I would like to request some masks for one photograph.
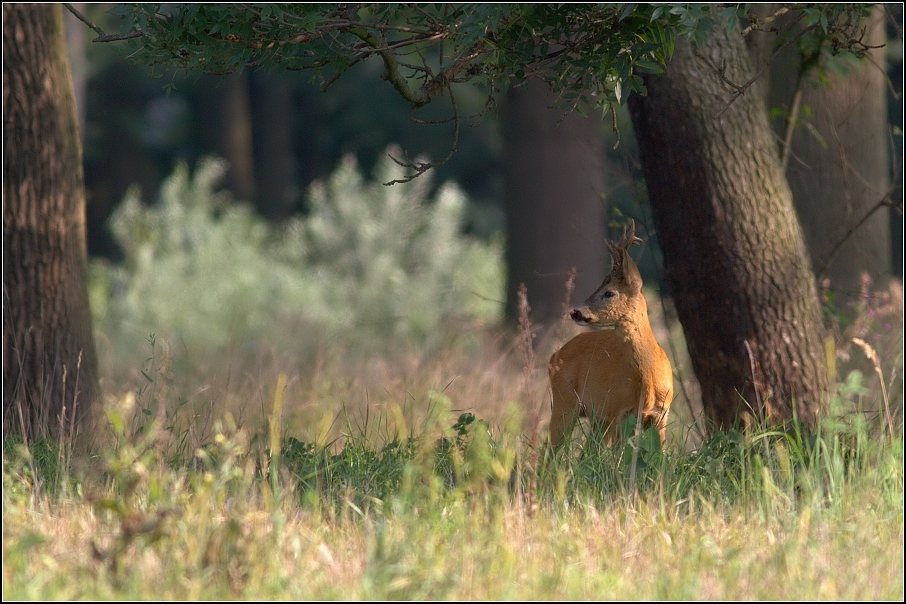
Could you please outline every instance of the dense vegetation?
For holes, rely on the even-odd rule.
[[[156,441],[192,436],[170,432],[169,417],[154,430],[146,417],[130,428],[125,409],[108,409],[112,439],[83,478],[66,470],[68,452],[37,442],[29,448],[4,442],[4,594],[13,599],[129,598],[498,599],[563,598],[716,599],[899,599],[903,593],[903,434],[881,438],[873,424],[854,414],[827,420],[820,434],[808,437],[792,432],[721,433],[691,452],[653,448],[657,435],[643,436],[634,482],[630,463],[632,442],[617,450],[581,438],[563,457],[547,458],[508,430],[491,428],[468,413],[446,427],[447,411],[438,406],[422,426],[408,426],[404,437],[390,419],[383,440],[373,440],[354,428],[347,432],[344,444],[280,438],[278,417],[271,418],[271,436],[231,421],[216,422],[212,440],[184,458],[163,458]],[[859,396],[841,391],[841,401]]]
[[[611,448],[578,430],[568,449],[553,457],[544,450],[545,354],[556,344],[499,333],[481,322],[480,305],[467,317],[437,311],[428,330],[417,312],[399,316],[399,326],[378,340],[359,301],[314,288],[328,310],[335,304],[364,317],[351,328],[326,315],[299,318],[302,328],[266,332],[258,342],[237,346],[232,336],[249,327],[231,314],[196,307],[193,298],[222,284],[187,263],[215,262],[221,274],[242,254],[244,268],[267,265],[271,270],[249,272],[253,286],[219,293],[251,323],[268,308],[257,292],[265,286],[276,313],[292,313],[294,281],[322,272],[356,290],[380,254],[335,257],[317,236],[319,223],[335,236],[363,236],[372,220],[392,220],[393,212],[314,213],[286,238],[294,253],[247,235],[265,227],[240,208],[218,205],[210,187],[218,172],[214,162],[191,175],[179,167],[151,208],[127,201],[114,224],[119,236],[133,246],[122,270],[96,264],[92,283],[107,398],[99,438],[78,456],[67,443],[3,441],[3,593],[12,599],[133,598],[479,599],[597,598],[897,599],[903,596],[903,444],[900,393],[882,391],[874,373],[853,370],[841,356],[840,367],[848,371],[816,433],[763,428],[744,434],[732,430],[702,440],[687,414],[676,413],[664,451],[654,431],[634,439],[631,419],[622,444]],[[839,326],[885,356],[903,348],[895,312],[868,295],[855,323]],[[405,250],[392,257],[402,277],[418,274],[427,295],[459,295],[479,286],[426,256]],[[349,162],[311,195],[362,195],[364,209],[402,197],[361,178]],[[453,228],[458,210],[445,206],[442,200],[426,208],[417,194],[407,199],[406,212],[418,229]],[[487,266],[486,287],[499,285],[499,252],[456,235],[449,248]],[[369,292],[368,305],[389,309],[400,292],[386,286]],[[877,358],[885,381],[900,360]],[[156,322],[168,337],[145,332]],[[862,352],[851,346],[838,352],[854,357]],[[885,413],[893,396],[892,431]],[[362,337],[389,344],[369,347]],[[326,332],[330,347],[315,344]],[[440,336],[443,346],[424,345]],[[145,349],[138,359],[125,351]]]

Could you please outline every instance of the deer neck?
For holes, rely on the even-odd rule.
[[[643,304],[634,314],[616,323],[614,329],[616,334],[632,352],[632,358],[641,366],[653,362],[657,345],[647,315],[647,309]]]

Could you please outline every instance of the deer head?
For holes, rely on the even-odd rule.
[[[606,244],[613,260],[612,270],[597,290],[582,305],[572,309],[569,316],[578,324],[599,329],[614,329],[620,321],[632,321],[637,315],[640,308],[646,313],[644,298],[641,291],[642,279],[637,267],[629,253],[630,246],[643,241],[634,234],[634,220],[618,241],[607,241]]]

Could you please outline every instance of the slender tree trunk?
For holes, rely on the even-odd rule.
[[[298,170],[293,147],[296,129],[296,122],[289,82],[285,73],[271,73],[261,71],[251,73],[251,93],[253,131],[254,168],[257,179],[256,203],[257,211],[274,223],[288,219],[298,207],[300,191],[298,179]]]
[[[552,107],[556,99],[540,81],[530,81],[526,86],[512,90],[508,93],[504,125],[505,149],[504,169],[507,230],[507,307],[510,318],[516,315],[516,292],[522,282],[527,286],[533,321],[543,322],[561,318],[566,297],[565,285],[570,268],[576,267],[575,293],[584,298],[598,286],[607,269],[608,257],[605,250],[605,210],[602,198],[603,180],[600,121],[571,112],[566,115]]]
[[[632,96],[630,105],[655,223],[664,254],[665,277],[670,287],[701,388],[705,411],[717,429],[748,422],[753,414],[784,421],[794,415],[807,424],[813,423],[827,389],[827,371],[824,356],[824,333],[816,287],[789,189],[782,172],[761,95],[746,93],[720,114],[731,95],[712,66],[717,66],[728,80],[740,84],[750,79],[751,65],[740,33],[716,33],[700,47],[701,57],[681,38],[665,75],[646,78],[647,97]]]
[[[81,153],[72,83],[66,53],[61,4],[3,4],[3,98],[5,118],[4,197],[3,212],[3,433],[21,432],[31,439],[41,436],[57,436],[63,417],[65,432],[78,425],[98,396],[97,365],[88,302],[86,275],[85,204]]]
[[[142,119],[151,98],[145,81],[146,75],[122,61],[114,61],[104,69],[97,72],[90,82],[89,90],[104,91],[100,95],[92,94],[92,100],[86,108],[86,121],[97,126],[97,135],[93,143],[93,157],[84,157],[88,245],[89,256],[103,256],[115,261],[122,260],[122,252],[106,225],[107,221],[130,187],[137,184],[147,197],[153,196],[160,184],[162,176],[149,147],[143,144],[141,130],[135,126],[135,119]],[[79,22],[80,27],[87,27]]]
[[[202,76],[199,82],[203,90],[200,106],[207,109],[201,109],[199,124],[201,138],[209,149],[227,161],[229,165],[224,184],[238,200],[253,203],[255,198],[255,180],[252,136],[251,111],[249,97],[249,80],[247,72],[222,76]]]
[[[869,21],[865,43],[879,47],[868,52],[869,60],[851,64],[846,74],[830,74],[828,83],[820,83],[815,68],[806,72],[797,86],[801,67],[798,55],[792,45],[778,57],[772,70],[768,106],[793,110],[795,104],[800,124],[794,129],[786,172],[816,274],[829,280],[830,288],[842,295],[842,302],[858,297],[863,272],[876,281],[891,276],[890,209],[886,207],[875,208],[888,193],[890,132],[887,120],[887,91],[883,67],[885,61],[883,9],[878,8]],[[787,119],[780,118],[773,124],[780,140],[786,139]],[[805,127],[802,123],[810,123],[814,130]],[[875,209],[868,220],[861,221]]]

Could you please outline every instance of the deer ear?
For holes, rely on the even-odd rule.
[[[641,239],[635,236],[635,226],[634,221],[630,221],[629,227],[624,232],[622,238],[618,241],[607,241],[606,244],[613,259],[613,266],[610,277],[611,280],[621,282],[634,291],[640,291],[642,284],[641,276],[636,265],[629,254],[629,248],[636,243],[642,243]]]
[[[636,265],[629,253],[628,248],[623,252],[622,259],[622,265],[621,270],[623,282],[634,291],[640,291],[642,286],[642,278]]]

